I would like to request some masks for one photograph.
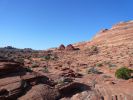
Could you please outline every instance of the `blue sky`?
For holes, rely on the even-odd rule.
[[[46,49],[52,47],[56,47],[60,45],[60,44],[64,44],[67,45],[67,44],[79,42],[89,40],[100,30],[105,28],[109,28],[114,24],[118,22],[123,21],[132,20],[133,18],[133,0],[0,0],[0,47],[6,46],[9,45],[20,48],[27,48],[27,47],[35,49]]]

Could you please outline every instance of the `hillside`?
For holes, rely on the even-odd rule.
[[[117,24],[113,25],[111,29],[105,29],[98,32],[94,38],[90,41],[73,44],[71,44],[65,47],[63,44],[60,47],[43,51],[37,51],[30,49],[24,49],[22,50],[14,48],[10,49],[11,48],[0,48],[0,76],[1,74],[0,81],[0,100],[8,100],[12,99],[25,100],[133,100],[133,79],[131,78],[127,80],[121,79],[116,78],[115,74],[116,70],[122,67],[127,67],[125,68],[133,69],[133,21],[129,21],[127,22],[121,22]]]

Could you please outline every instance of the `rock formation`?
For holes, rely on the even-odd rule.
[[[42,50],[38,51],[34,50],[22,50],[17,48],[13,49],[9,47],[7,48],[0,48],[0,100],[133,100],[133,79],[131,78],[128,80],[117,79],[115,75],[116,70],[124,66],[128,68],[133,70],[133,21],[129,21],[127,22],[122,22],[115,25],[109,29],[105,29],[97,33],[95,37],[90,41],[73,44],[66,46],[62,45],[57,49],[46,50],[46,51]],[[50,60],[45,58],[50,54]],[[32,66],[37,63],[36,67]],[[76,48],[80,48],[77,51]]]
[[[70,44],[66,46],[66,50],[68,51],[73,50],[75,50],[74,46],[71,44]]]
[[[62,43],[59,47],[59,50],[65,50],[65,47]]]

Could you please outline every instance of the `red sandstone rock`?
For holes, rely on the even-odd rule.
[[[70,44],[66,46],[66,50],[69,50],[67,51],[71,50],[75,50],[75,47],[74,49],[73,45]]]
[[[37,85],[33,87],[32,88],[28,93],[27,91],[27,94],[19,98],[18,100],[58,100],[56,99],[60,96],[58,92],[58,91],[53,88],[52,88],[47,85],[39,84],[41,85]]]
[[[65,50],[65,47],[62,43],[59,47],[59,50]]]

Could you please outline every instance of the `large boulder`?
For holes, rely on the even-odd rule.
[[[74,46],[71,44],[70,44],[66,46],[66,50],[68,51],[73,50],[75,50]]]
[[[59,47],[59,50],[65,50],[65,47],[62,43]]]

